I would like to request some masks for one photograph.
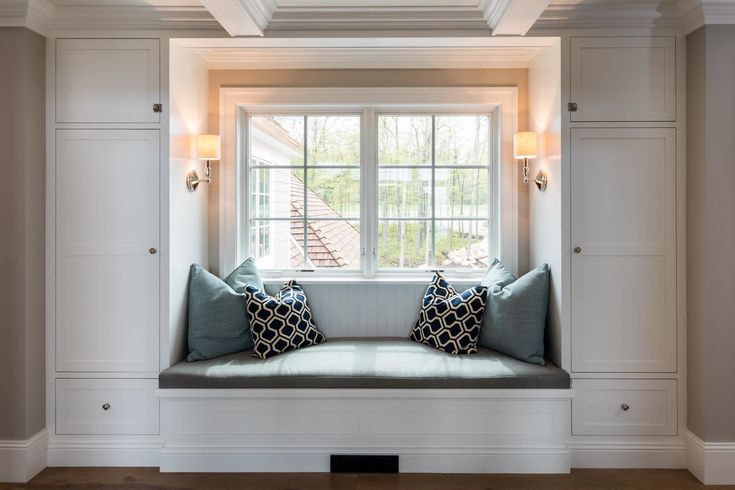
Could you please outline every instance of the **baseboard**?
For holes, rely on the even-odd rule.
[[[47,461],[47,453],[48,435],[46,429],[44,429],[27,440],[17,441],[0,441],[0,482],[24,483],[28,481],[45,468]]]
[[[571,468],[654,468],[658,469],[681,468],[686,468],[686,457],[685,446],[680,443],[648,444],[624,443],[613,443],[601,441],[593,443],[581,442],[573,442],[568,445],[570,451],[571,463]]]
[[[702,441],[699,437],[687,430],[685,436],[687,469],[706,485],[728,485],[735,484],[735,443],[709,442]]]
[[[392,448],[355,448],[352,452],[340,447],[338,451],[341,455],[353,452],[357,454],[399,454],[399,472],[406,473],[544,473],[548,474],[569,473],[569,455],[566,450],[540,448],[487,450],[468,448],[455,449],[431,448],[400,449]],[[331,451],[321,448],[306,449],[284,448],[239,448],[167,447],[161,450],[160,472],[329,472]]]
[[[158,441],[145,442],[137,441],[132,442],[118,441],[113,442],[95,441],[54,441],[49,442],[48,453],[48,467],[97,467],[101,466],[120,467],[158,467],[159,463],[162,444]]]

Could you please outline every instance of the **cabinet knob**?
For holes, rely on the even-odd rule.
[[[155,248],[149,248],[148,250],[149,254],[151,254],[152,255],[157,253],[157,249]]]
[[[624,403],[621,405],[621,409],[624,411],[628,411],[630,408],[630,406],[628,404]]]
[[[102,405],[102,409],[105,411],[108,411],[111,407],[109,403],[105,403]]]
[[[573,248],[573,250],[575,254],[580,254],[582,251],[581,247],[577,246]]]

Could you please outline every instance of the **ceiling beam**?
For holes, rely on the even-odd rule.
[[[263,36],[276,8],[275,0],[201,0],[203,4],[211,14],[232,37],[245,36]]]
[[[522,36],[526,34],[546,8],[549,6],[551,0],[482,0],[480,3],[480,8],[487,23],[491,30],[493,35],[510,36]]]

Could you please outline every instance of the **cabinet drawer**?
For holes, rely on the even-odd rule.
[[[157,385],[157,379],[56,379],[56,434],[157,434],[159,430],[159,403],[155,396]]]
[[[677,389],[676,380],[606,379],[575,379],[572,386],[576,393],[572,403],[572,435],[638,435],[645,436],[677,434]]]

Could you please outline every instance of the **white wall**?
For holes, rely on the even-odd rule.
[[[539,134],[539,157],[532,161],[530,173],[532,179],[539,169],[543,169],[548,179],[548,188],[543,192],[539,191],[533,183],[529,184],[529,267],[533,268],[545,262],[549,264],[551,272],[547,341],[548,357],[556,364],[561,366],[563,342],[561,315],[562,227],[561,130],[561,71],[560,42],[557,40],[555,45],[538,52],[531,61],[529,68],[529,129]]]
[[[208,231],[208,185],[202,183],[195,192],[189,192],[185,185],[186,174],[193,168],[203,177],[204,167],[202,162],[196,160],[195,134],[208,133],[208,72],[204,61],[196,54],[171,45],[170,50],[170,186],[169,193],[170,215],[169,229],[170,237],[169,294],[169,353],[165,363],[172,364],[183,358],[186,350],[187,294],[189,268],[192,263],[198,263],[206,267],[209,262]]]

